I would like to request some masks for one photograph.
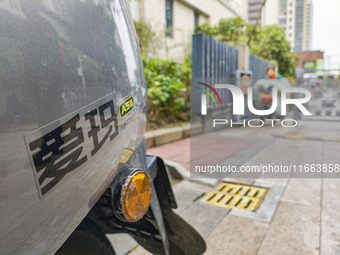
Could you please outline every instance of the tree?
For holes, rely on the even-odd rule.
[[[266,2],[266,0],[262,0],[264,1],[262,3],[259,11],[258,14],[255,24],[249,36],[247,43],[248,47],[250,45],[252,38],[252,37],[256,31],[256,27],[258,26],[259,19],[260,21],[262,11]]]
[[[258,56],[267,61],[275,61],[278,63],[279,71],[282,75],[287,76],[294,75],[294,72],[296,64],[295,60],[293,56],[289,42],[285,38],[285,34],[283,29],[275,25],[263,28],[260,26],[253,27],[253,26],[244,22],[239,16],[238,18],[228,19],[221,19],[218,25],[213,27],[207,24],[198,27],[195,31],[207,34],[215,38],[234,46],[247,43],[251,37],[250,43],[249,45],[250,53]]]
[[[207,23],[204,24],[196,28],[195,32],[200,33],[204,33],[224,42],[226,42],[234,46],[244,42],[246,39],[246,34],[247,24],[243,21],[241,17],[236,17],[238,18],[230,19],[221,19],[219,22],[218,26],[214,26],[212,27]]]
[[[279,71],[282,75],[287,76],[294,75],[296,64],[295,60],[291,51],[290,43],[285,39],[284,29],[277,26],[268,26],[261,30],[256,38],[254,38],[250,45],[250,53],[258,56],[264,59],[269,61],[274,60],[278,63]]]

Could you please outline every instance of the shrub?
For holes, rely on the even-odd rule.
[[[189,117],[190,103],[189,101],[190,97],[190,90],[191,68],[185,61],[183,64],[179,64],[173,61],[168,61],[157,58],[158,59],[147,58],[143,58],[144,68],[149,97],[148,116],[149,127],[162,126],[182,121],[188,121]]]

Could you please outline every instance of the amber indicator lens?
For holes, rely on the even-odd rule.
[[[150,204],[151,196],[151,185],[149,177],[145,173],[141,171],[137,171],[127,177],[126,182],[123,188],[122,199],[122,205],[124,214],[127,219],[131,221],[136,221],[140,219],[144,216],[147,211]]]

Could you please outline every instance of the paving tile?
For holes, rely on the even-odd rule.
[[[198,191],[204,192],[205,193],[211,191],[213,188],[210,186],[205,185],[188,181],[184,180],[174,186],[173,189],[181,188],[193,190]]]
[[[321,179],[313,178],[308,179],[306,178],[291,178],[282,197],[281,201],[308,206],[312,208],[319,208],[320,206],[321,183]]]
[[[336,255],[340,254],[340,205],[339,201],[340,197],[340,179],[331,178],[323,180],[323,194],[321,222],[321,242],[320,255]]]
[[[315,255],[319,254],[320,215],[320,207],[312,207],[291,202],[281,202],[270,226],[264,238],[257,254],[262,255],[270,255],[274,254],[287,255],[297,254],[302,255]]]
[[[289,178],[258,178],[257,177],[256,182],[265,184],[276,185],[286,186],[286,185],[288,182]]]
[[[128,253],[133,248],[138,246],[138,243],[128,234],[122,233],[118,233],[120,234],[112,234],[106,235],[113,247],[114,247],[116,255],[124,255]]]
[[[254,180],[255,182],[255,178],[233,178],[225,177],[227,178],[223,178],[223,182],[232,182],[237,183],[250,185],[253,184]]]
[[[269,223],[258,222],[243,218],[235,216],[227,215],[218,225],[209,236],[206,240],[207,248],[206,255],[224,254],[233,255],[246,255],[255,254],[259,247],[268,227]]]
[[[266,254],[278,254],[282,255],[301,254],[301,255],[308,254],[319,254],[320,230],[320,225],[321,221],[320,216],[320,203],[321,183],[321,179],[312,179],[292,178],[287,182],[287,186],[276,213],[265,236],[258,253],[259,255]]]
[[[200,233],[204,238],[208,236],[214,229],[229,211],[229,209],[211,205],[200,201],[197,201],[180,213],[180,215]]]
[[[171,157],[168,159],[176,162],[183,162],[190,163],[190,158],[189,156],[184,154],[179,154],[181,155],[177,155],[173,157]]]
[[[189,189],[182,186],[174,186],[173,189],[176,200],[178,207],[175,211],[177,213],[179,213],[183,211],[189,206],[199,197],[205,193],[202,191],[193,189]]]

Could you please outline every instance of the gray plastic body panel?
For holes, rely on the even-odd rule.
[[[127,1],[123,0],[56,1],[28,0],[13,1],[5,0],[0,2],[0,192],[0,254],[53,254],[82,220],[108,185],[115,173],[117,161],[122,152],[126,156],[126,151],[133,152],[142,141],[145,132],[147,101],[147,93],[142,63],[133,23]],[[146,162],[136,162],[136,167],[144,167]]]

